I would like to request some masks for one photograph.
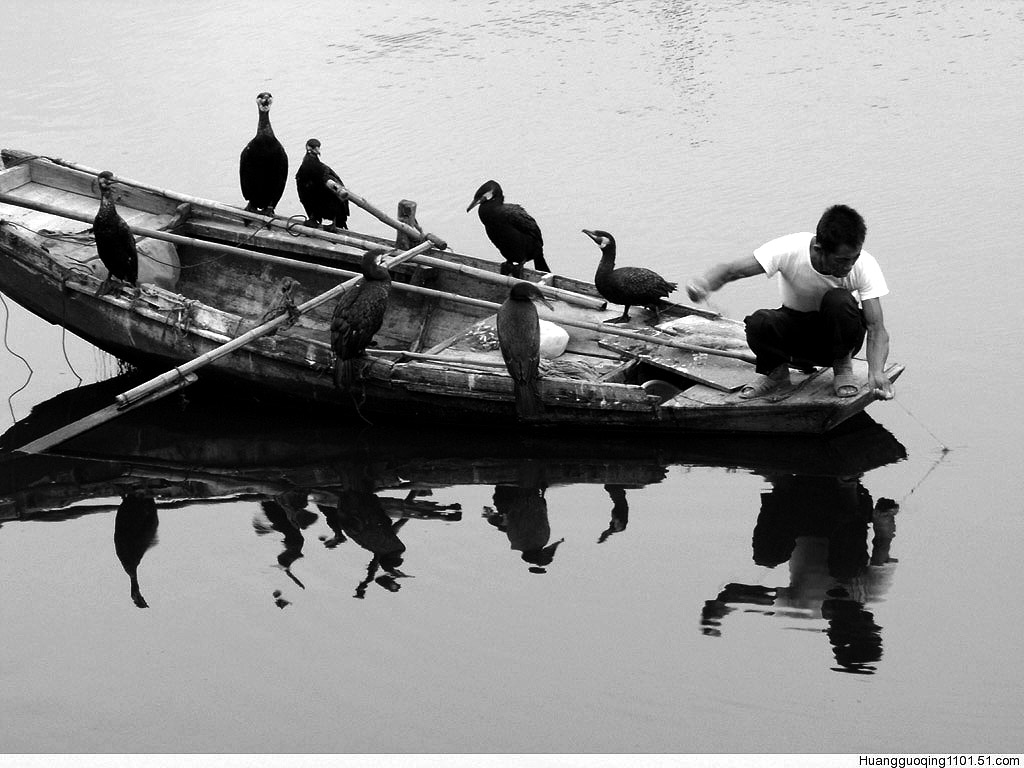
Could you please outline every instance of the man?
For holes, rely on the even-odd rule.
[[[833,367],[835,395],[850,398],[861,390],[853,373],[851,359],[867,338],[868,386],[880,400],[893,398],[893,387],[884,371],[890,340],[884,324],[880,298],[889,292],[877,260],[861,249],[867,232],[862,216],[847,205],[835,205],[825,210],[814,233],[796,233],[770,241],[747,257],[714,266],[686,286],[690,299],[700,302],[727,283],[760,274],[780,275],[781,307],[773,310],[761,309],[745,318],[748,345],[756,356],[757,379],[741,389],[738,397],[745,399],[763,396],[790,384],[790,366],[806,369],[813,365]]]

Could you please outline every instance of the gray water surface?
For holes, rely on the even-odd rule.
[[[1024,3],[795,2],[365,3],[266,3],[9,2],[0,49],[0,144],[75,161],[198,196],[240,203],[236,159],[256,128],[255,94],[274,93],[273,124],[296,170],[306,138],[321,138],[325,157],[351,188],[389,211],[401,197],[419,202],[418,220],[462,252],[496,256],[469,204],[474,189],[491,177],[539,220],[553,270],[591,279],[599,255],[582,228],[608,229],[618,240],[620,263],[645,265],[682,284],[714,262],[744,255],[773,236],[810,229],[827,204],[846,201],[866,216],[869,250],[881,262],[892,292],[883,301],[893,360],[908,365],[893,402],[872,405],[872,417],[901,449],[890,463],[826,477],[754,467],[730,457],[656,456],[637,445],[642,472],[614,451],[598,470],[567,451],[557,481],[516,515],[497,509],[495,483],[466,457],[451,460],[463,479],[419,500],[461,509],[460,519],[410,519],[401,529],[404,577],[367,581],[373,555],[352,539],[331,548],[328,516],[313,503],[287,538],[268,515],[267,494],[226,489],[227,502],[161,506],[157,541],[138,568],[148,610],[136,609],[112,540],[118,496],[95,499],[68,515],[0,524],[0,752],[1020,752],[1022,499],[1020,308],[1019,205],[1024,195]],[[56,393],[115,374],[116,362],[7,301],[0,381],[11,402],[4,428]],[[713,296],[714,306],[735,317],[778,302],[775,284],[753,278]],[[846,513],[884,497],[900,503],[894,522]],[[505,456],[496,469],[519,485],[538,463]],[[560,542],[548,563],[523,560],[523,547]],[[629,519],[616,521],[615,484],[626,485]],[[355,210],[350,227],[383,234],[377,221]],[[297,530],[303,557],[281,565]],[[300,212],[292,186],[277,210]]]

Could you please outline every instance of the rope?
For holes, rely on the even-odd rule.
[[[895,400],[911,418],[921,426],[924,431],[930,435],[936,442],[940,448],[943,455],[953,450],[942,441],[917,417],[898,399]]]
[[[8,330],[10,315],[10,311],[7,305],[4,295],[0,292],[0,303],[2,303],[5,311],[5,316],[3,326],[3,342],[4,346],[9,353],[23,362],[28,370],[28,377],[22,385],[8,396],[8,406],[12,419],[12,423],[16,422],[16,419],[13,407],[13,398],[27,387],[33,377],[34,371],[28,360],[12,349],[8,342]]]
[[[76,388],[82,385],[84,380],[76,371],[68,356],[66,344],[67,330],[68,292],[66,288],[66,279],[65,277],[64,288],[62,291],[62,311],[61,334],[61,343],[63,356],[68,367],[78,381]]]

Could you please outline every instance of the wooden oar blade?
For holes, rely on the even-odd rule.
[[[138,399],[126,405],[122,405],[117,402],[53,431],[18,448],[14,449],[13,453],[34,454],[41,453],[59,444],[67,441],[139,407],[171,394],[197,381],[198,376],[191,374],[177,378],[162,389],[152,392],[145,398]]]

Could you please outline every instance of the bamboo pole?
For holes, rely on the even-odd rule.
[[[279,229],[302,234],[310,237],[365,250],[382,246],[382,242],[349,231],[341,232],[331,232],[296,224],[286,217],[266,215],[248,211],[242,208],[165,189],[124,177],[114,175],[115,182],[215,212],[233,218],[243,218],[259,222],[266,229]],[[472,276],[484,281],[510,286],[516,279],[486,270],[445,260],[434,256],[423,255],[415,260],[419,263]],[[548,296],[576,305],[602,309],[606,307],[605,300],[567,290],[541,284],[541,290]],[[39,159],[83,173],[95,176],[102,171],[65,160],[40,156]],[[397,222],[416,243],[422,241],[425,234],[410,226]],[[382,213],[364,199],[348,190],[344,190],[355,203],[371,206],[375,212]],[[92,219],[58,213],[63,216],[91,223]],[[30,207],[23,202],[7,200],[12,204]],[[150,231],[145,236],[161,239]],[[445,242],[437,237],[435,244]],[[697,310],[703,314],[706,310]],[[425,235],[430,238],[437,236]],[[440,245],[442,249],[448,246]]]
[[[326,184],[331,191],[342,200],[350,200],[382,222],[396,230],[405,234],[415,241],[429,240],[442,250],[447,248],[446,242],[441,238],[433,234],[423,232],[418,229],[387,214],[356,193],[332,180],[328,180]]]
[[[164,397],[196,381],[195,371],[270,333],[291,319],[287,313],[281,314],[242,335],[115,397],[115,403],[48,434],[16,450],[23,453],[38,453],[112,420],[118,416],[144,404]],[[335,298],[353,287],[363,277],[357,276],[344,282],[298,306],[295,310],[300,314],[307,312]],[[390,268],[414,257],[431,246],[430,242],[424,242],[409,250],[386,259],[383,266]]]
[[[222,244],[199,240],[167,232],[140,227],[130,226],[132,232],[139,235],[181,244],[205,248],[218,252],[305,269],[327,274],[350,275],[354,273],[336,268],[310,264],[296,260]],[[682,349],[688,351],[755,362],[754,356],[749,353],[693,345],[670,338],[649,336],[605,324],[581,320],[550,313],[544,318],[560,324],[598,332],[603,335],[614,335],[654,344]],[[501,306],[497,303],[433,289],[394,282],[394,287],[406,291],[449,300],[495,312]],[[0,193],[0,202],[6,203],[72,219],[91,223],[92,217],[39,202],[22,200],[6,193]],[[420,255],[432,246],[431,241],[425,241],[414,249]]]
[[[126,404],[182,376],[195,371],[271,332],[287,322],[293,322],[292,316],[287,313],[283,313],[236,338],[120,395],[115,398],[120,404]],[[352,278],[313,298],[296,307],[295,312],[300,316],[336,298],[353,287],[362,279],[362,275]],[[432,246],[431,242],[425,241],[411,249],[385,259],[383,265],[387,270],[415,257]]]
[[[390,355],[417,360],[465,365],[504,368],[505,364],[503,360],[481,359],[464,356],[449,356],[427,353],[420,353],[403,350],[375,349],[366,352],[369,357]]]

